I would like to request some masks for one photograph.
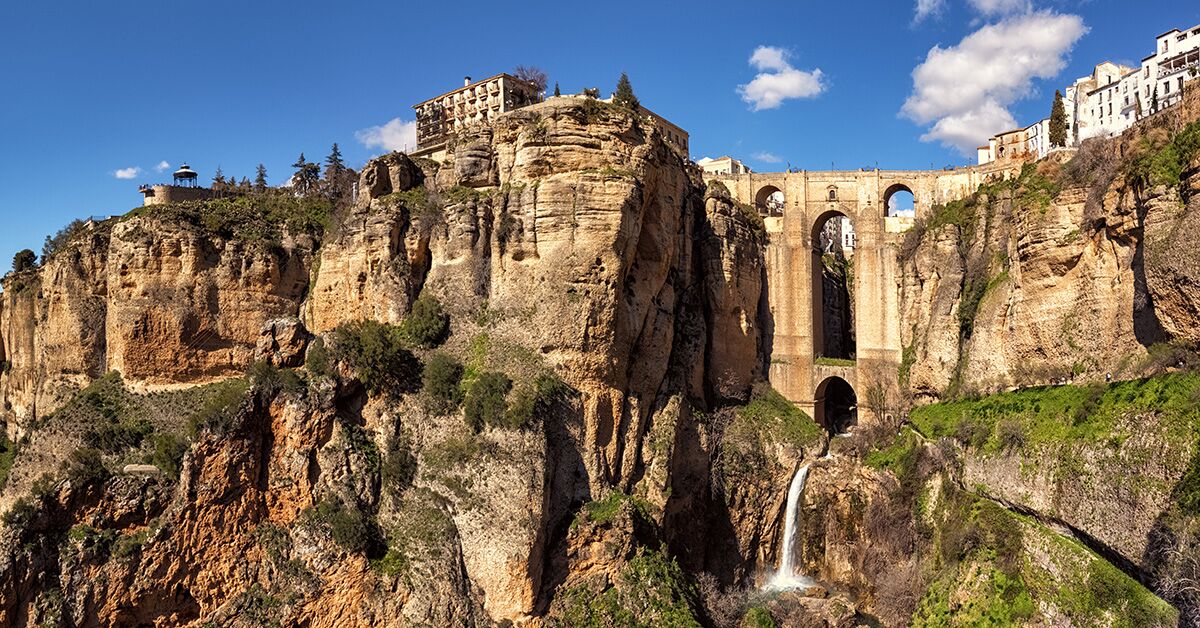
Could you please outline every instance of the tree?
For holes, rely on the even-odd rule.
[[[337,181],[345,171],[345,166],[337,143],[335,142],[332,146],[330,155],[326,158],[326,164],[324,174],[326,181]]]
[[[516,77],[533,85],[538,93],[544,93],[546,89],[548,77],[544,71],[534,66],[528,66],[520,65],[515,68],[514,73]]]
[[[256,177],[254,181],[254,186],[255,190],[260,192],[265,191],[267,184],[267,172],[265,166],[260,163],[256,169]]]
[[[1052,147],[1065,147],[1067,140],[1067,119],[1063,97],[1060,91],[1056,90],[1055,97],[1049,123],[1049,142]]]
[[[225,188],[226,181],[221,168],[219,164],[212,179],[213,189],[219,190]]]
[[[14,256],[12,271],[17,273],[33,268],[36,264],[37,256],[31,249],[23,249]]]
[[[635,112],[639,110],[640,104],[633,90],[627,74],[623,72],[617,84],[616,91],[614,97],[614,104],[631,109]]]
[[[561,93],[559,85],[557,81],[556,80],[554,91],[554,96],[557,97],[561,96]]]
[[[320,172],[319,164],[307,162],[303,151],[299,156],[298,160],[291,166],[297,170],[292,178],[292,182],[296,189],[301,194],[307,194],[314,189],[319,180]]]

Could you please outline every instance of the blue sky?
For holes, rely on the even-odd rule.
[[[1025,124],[1048,113],[1052,91],[1106,59],[1134,64],[1152,51],[1155,34],[1200,23],[1200,3],[1173,0],[914,0],[763,3],[540,2],[424,3],[191,2],[123,0],[119,2],[5,2],[0,14],[0,196],[0,268],[21,248],[39,249],[43,238],[73,218],[122,213],[140,204],[137,184],[167,180],[155,164],[188,162],[207,180],[219,164],[226,174],[253,177],[255,164],[265,163],[273,185],[284,181],[298,153],[321,160],[335,141],[354,167],[383,149],[360,141],[373,126],[401,129],[412,119],[411,104],[459,85],[463,75],[482,77],[523,64],[540,66],[569,93],[594,85],[609,93],[621,71],[627,71],[642,102],[690,131],[693,158],[734,154],[762,171],[786,168],[929,168],[972,161],[953,146],[1007,119]],[[934,57],[919,85],[914,85],[914,69]],[[114,176],[120,169],[139,169],[131,180]]]

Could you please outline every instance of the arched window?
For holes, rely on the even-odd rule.
[[[837,201],[837,190],[834,186],[828,189],[828,201]]]

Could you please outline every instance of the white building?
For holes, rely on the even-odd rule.
[[[728,156],[724,156],[713,159],[706,157],[696,161],[696,164],[701,167],[702,171],[706,174],[715,175],[726,175],[743,174],[752,173],[751,169],[738,160]]]
[[[1143,59],[1140,68],[1132,68],[1108,61],[1098,64],[1090,75],[1079,79],[1063,90],[1067,119],[1067,146],[1074,146],[1093,137],[1108,137],[1122,133],[1138,120],[1179,102],[1182,96],[1184,84],[1200,77],[1200,24],[1185,31],[1174,29],[1156,37],[1155,53]],[[1028,156],[1038,160],[1050,152],[1048,118],[1024,129]],[[1005,145],[1016,131],[1010,131],[993,137],[987,146],[980,146],[977,151],[978,163],[984,164],[999,160],[1013,154]]]
[[[1143,102],[1150,106],[1142,108],[1147,115],[1174,104],[1181,98],[1184,83],[1196,79],[1200,73],[1200,24],[1186,31],[1174,29],[1157,37],[1155,53],[1142,60],[1142,71],[1139,77]]]

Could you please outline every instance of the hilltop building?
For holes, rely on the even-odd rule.
[[[1088,139],[1118,135],[1138,121],[1178,102],[1182,96],[1184,83],[1200,77],[1200,24],[1185,31],[1174,29],[1156,37],[1155,53],[1142,60],[1140,69],[1107,61],[1097,64],[1090,75],[1078,79],[1062,90],[1067,116],[1067,147],[1073,147]],[[990,139],[988,145],[977,148],[979,165],[995,162],[1038,159],[1045,157],[1052,149],[1049,142],[1049,117],[1024,128],[999,134]],[[1024,141],[1024,149],[1016,149],[1017,139]]]
[[[506,73],[502,73],[473,83],[469,76],[464,78],[462,87],[414,105],[417,125],[417,146],[409,153],[414,156],[428,156],[444,149],[449,138],[458,130],[478,124],[486,124],[502,113],[540,102],[543,97],[535,85]]]
[[[740,161],[727,155],[715,159],[706,157],[695,162],[706,175],[722,175],[746,174],[754,172]]]
[[[502,73],[473,83],[470,77],[464,77],[464,86],[414,105],[417,127],[417,146],[408,153],[412,156],[438,158],[445,153],[448,141],[457,131],[476,125],[487,124],[503,113],[542,102],[545,97],[534,84],[506,73]],[[653,121],[671,145],[688,154],[689,135],[685,130],[642,105],[639,112]],[[602,101],[612,103],[612,96]],[[579,98],[592,96],[562,96]]]
[[[182,164],[180,168],[173,173],[173,180],[171,185],[163,184],[141,185],[138,190],[144,196],[143,205],[147,206],[186,201],[205,200],[216,196],[215,190],[198,186],[198,173],[192,169],[186,164]]]

